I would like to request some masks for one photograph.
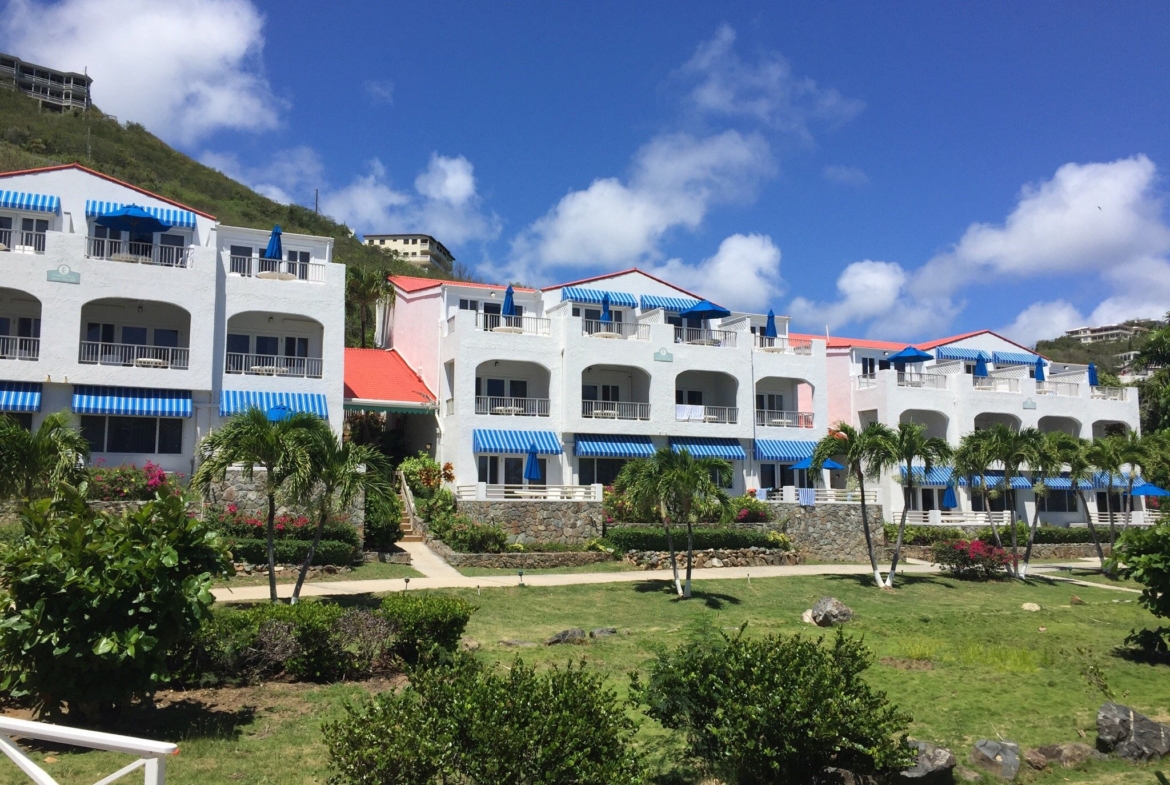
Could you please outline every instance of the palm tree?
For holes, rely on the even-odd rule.
[[[1096,528],[1088,509],[1087,500],[1084,495],[1084,487],[1092,487],[1092,463],[1089,458],[1090,443],[1083,439],[1062,433],[1054,438],[1062,464],[1068,467],[1068,476],[1081,508],[1085,511],[1086,521],[1103,570],[1105,566],[1105,559]]]
[[[380,302],[386,300],[393,304],[395,294],[394,287],[388,282],[389,270],[381,265],[368,266],[358,265],[349,265],[346,271],[346,303],[349,308],[357,308],[361,331],[361,348],[367,348],[367,334],[368,324],[372,317],[371,309]]]
[[[1127,480],[1126,491],[1127,500],[1125,512],[1125,519],[1122,532],[1127,531],[1132,520],[1133,504],[1133,489],[1136,479],[1142,475],[1145,468],[1150,461],[1154,446],[1154,442],[1148,437],[1139,436],[1136,432],[1129,430],[1122,436],[1112,437],[1115,442],[1122,464],[1128,467],[1124,474]]]
[[[924,464],[924,475],[930,472],[936,463],[944,463],[950,459],[952,451],[946,440],[938,437],[926,437],[926,425],[913,423],[900,423],[898,429],[893,435],[893,450],[904,471],[903,491],[904,495],[904,502],[890,569],[885,582],[886,588],[893,588],[908,513],[911,506],[916,485],[915,463],[921,459]]]
[[[1039,523],[1040,502],[1048,496],[1051,481],[1059,477],[1063,466],[1060,448],[1061,438],[1068,435],[1061,432],[1049,432],[1031,445],[1027,459],[1034,493],[1036,497],[1036,502],[1024,556],[1022,569],[1019,573],[1019,577],[1024,578],[1027,574],[1036,533]]]
[[[31,502],[36,494],[55,496],[57,487],[62,483],[77,484],[85,475],[85,462],[90,450],[88,442],[76,427],[75,417],[69,411],[60,411],[46,416],[35,431],[28,431],[12,417],[0,413],[0,498],[20,495],[25,503]]]
[[[623,467],[614,483],[614,491],[623,497],[639,514],[639,519],[647,519],[651,516],[657,517],[663,525],[676,593],[682,597],[683,591],[678,569],[670,516],[665,504],[665,498],[661,493],[658,478],[659,474],[656,464],[660,451],[651,458],[632,460]]]
[[[274,604],[277,600],[274,550],[276,494],[293,477],[298,485],[306,481],[313,470],[309,446],[311,435],[323,428],[328,430],[328,424],[317,416],[306,412],[291,413],[282,419],[272,421],[263,410],[254,407],[232,417],[225,425],[207,435],[197,446],[199,465],[192,478],[192,485],[206,496],[215,482],[222,482],[229,468],[239,465],[245,478],[251,480],[257,467],[264,469],[264,483],[268,506],[266,533],[270,598]]]
[[[989,441],[991,451],[995,458],[1003,467],[1003,490],[1008,521],[1011,528],[1012,570],[1018,577],[1018,528],[1016,524],[1016,499],[1013,481],[1020,472],[1020,467],[1034,451],[1043,435],[1035,428],[1030,427],[1017,431],[1001,423],[997,423],[990,431]]]
[[[361,491],[368,498],[373,495],[388,495],[394,492],[387,479],[389,467],[383,455],[369,446],[339,441],[327,426],[315,428],[308,433],[307,445],[311,470],[308,474],[297,474],[290,478],[290,489],[292,497],[305,504],[317,507],[318,519],[313,538],[300,571],[291,599],[291,604],[296,604],[330,513],[334,509],[348,509]]]
[[[953,456],[953,463],[955,472],[965,477],[973,495],[977,486],[983,512],[987,514],[997,548],[1003,546],[997,525],[990,509],[990,495],[988,479],[988,472],[994,460],[990,438],[991,431],[985,430],[977,430],[964,435],[960,440],[960,444]]]
[[[1122,459],[1118,437],[1106,436],[1094,440],[1088,448],[1086,457],[1095,469],[1106,476],[1106,507],[1110,530],[1110,543],[1111,547],[1115,544],[1116,536],[1116,530],[1112,505],[1116,477],[1120,470]]]
[[[882,423],[872,423],[863,430],[858,430],[843,422],[839,422],[815,447],[811,465],[813,470],[820,471],[826,461],[836,457],[841,457],[849,471],[857,478],[860,492],[863,529],[876,585],[880,587],[883,583],[877,563],[876,551],[873,543],[865,497],[865,477],[878,478],[883,470],[894,465],[897,459],[892,446],[895,439],[893,431]]]

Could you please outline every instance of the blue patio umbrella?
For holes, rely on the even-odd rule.
[[[279,260],[283,258],[282,244],[281,237],[282,232],[279,225],[275,225],[273,229],[267,246],[263,254],[262,258]]]
[[[610,297],[607,291],[603,296],[601,304],[601,312],[600,321],[605,322],[612,322],[612,315],[610,309]]]
[[[1035,372],[1034,374],[1036,382],[1045,382],[1046,378],[1044,368],[1044,359],[1037,357],[1035,365]]]
[[[775,315],[772,309],[769,309],[766,322],[764,336],[767,338],[774,338],[778,337],[778,333],[775,321]]]
[[[805,458],[789,467],[793,470],[807,470],[812,468],[812,458]],[[831,459],[827,459],[822,467],[823,469],[836,470],[843,470],[845,467],[836,462]]]
[[[989,376],[986,361],[981,353],[977,358],[972,376],[979,378],[985,378]]]
[[[1170,492],[1163,489],[1150,483],[1134,488],[1132,492],[1132,496],[1142,496],[1161,497],[1170,496]]]
[[[1087,369],[1088,375],[1088,384],[1091,386],[1099,386],[1099,381],[1097,369],[1094,363],[1090,362]]]
[[[289,418],[291,411],[286,405],[278,404],[268,409],[266,413],[267,419],[271,422],[280,422]]]
[[[889,362],[899,363],[918,363],[933,359],[933,355],[918,349],[912,346],[908,346],[888,358]]]
[[[535,443],[531,443],[530,446],[525,466],[523,477],[530,482],[540,482],[542,478]]]
[[[954,509],[958,507],[956,492],[953,482],[948,482],[942,502],[942,507],[949,509]]]
[[[502,316],[512,317],[516,315],[514,300],[514,291],[512,285],[509,285],[506,290],[501,312]]]
[[[680,316],[686,318],[702,319],[723,318],[727,317],[731,315],[730,311],[722,307],[705,300],[701,300],[695,305],[681,312]]]
[[[118,210],[96,218],[95,223],[112,230],[128,232],[132,234],[152,234],[169,230],[172,225],[164,223],[141,207],[134,205],[126,205]]]

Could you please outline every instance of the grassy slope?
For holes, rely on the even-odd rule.
[[[1115,355],[1128,351],[1141,349],[1146,339],[1141,337],[1125,341],[1106,342],[1091,344],[1083,344],[1071,337],[1063,337],[1053,340],[1044,340],[1036,343],[1036,351],[1053,361],[1081,364],[1095,363],[1100,370],[1115,374],[1121,365]]]

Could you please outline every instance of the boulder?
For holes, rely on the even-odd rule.
[[[616,627],[605,627],[593,629],[589,633],[589,637],[594,638],[604,637],[616,635],[618,631]]]
[[[841,625],[849,621],[853,616],[853,611],[844,604],[835,598],[829,597],[823,597],[816,602],[811,610],[812,619],[817,626],[826,627]]]
[[[903,770],[897,776],[896,783],[914,783],[918,785],[941,785],[953,782],[953,771],[957,763],[956,758],[950,750],[921,741],[912,740],[908,742],[919,751],[916,764],[911,768]]]
[[[1021,605],[1021,609],[1028,612],[1038,612],[1041,610],[1041,606],[1038,604],[1030,602],[1026,602]]]
[[[461,648],[466,651],[477,651],[480,647],[480,643],[475,639],[467,637],[463,637],[460,642]]]
[[[1026,763],[1032,768],[1038,771],[1044,770],[1048,767],[1049,763],[1048,759],[1037,750],[1033,749],[1026,751],[1024,758]]]
[[[1074,594],[1070,598],[1070,605],[1085,605],[1086,603],[1083,599],[1078,596]]]
[[[584,630],[580,628],[572,628],[557,633],[545,641],[546,645],[570,644],[584,642],[586,638],[586,634]]]
[[[1105,752],[1112,752],[1123,758],[1136,761],[1145,761],[1157,759],[1170,752],[1170,726],[1156,722],[1122,705],[1108,702],[1100,707],[1097,717],[1098,748]]]
[[[1049,764],[1058,765],[1067,768],[1076,766],[1091,758],[1103,757],[1097,751],[1082,743],[1063,743],[1065,744],[1046,745],[1031,751],[1043,756]]]
[[[1003,742],[983,739],[976,742],[972,751],[971,758],[973,763],[1000,778],[1010,781],[1015,779],[1019,771],[1020,763],[1019,746],[1013,742],[1007,741]]]

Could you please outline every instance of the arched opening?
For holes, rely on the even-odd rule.
[[[995,412],[985,412],[977,415],[974,420],[974,430],[987,430],[992,428],[998,424],[1002,424],[1015,431],[1020,431],[1021,422],[1019,418],[1011,414]]]
[[[1114,435],[1123,435],[1129,432],[1130,428],[1129,424],[1122,421],[1110,420],[1098,420],[1093,423],[1092,430],[1092,438],[1096,439]]]
[[[228,319],[224,371],[229,374],[320,378],[322,374],[323,324],[309,317],[294,314],[260,311],[237,313]]]
[[[9,288],[0,288],[0,360],[15,360],[34,361],[39,359],[41,314],[42,306],[39,299],[23,291]]]
[[[763,377],[756,382],[755,393],[755,415],[756,425],[760,427],[814,428],[813,395],[814,387],[804,379],[781,377]]]
[[[104,298],[86,303],[81,311],[79,363],[158,369],[187,369],[189,365],[190,329],[191,318],[189,312],[181,307],[167,302],[124,298]]]
[[[1079,437],[1081,432],[1081,423],[1077,420],[1070,417],[1056,416],[1046,416],[1040,418],[1037,424],[1038,429],[1043,433],[1054,433],[1059,432],[1068,434],[1075,437]]]
[[[738,419],[737,396],[739,383],[735,377],[725,373],[712,371],[686,371],[676,376],[675,385],[676,421],[687,422],[737,423]]]
[[[538,363],[508,360],[489,360],[477,365],[475,380],[475,414],[502,416],[531,416],[548,417],[550,412],[549,399],[550,371]]]
[[[644,370],[633,366],[613,365],[593,365],[584,369],[581,376],[582,417],[599,419],[650,420],[650,374]]]
[[[949,418],[940,412],[932,410],[909,409],[902,412],[899,418],[899,423],[913,423],[926,426],[926,437],[936,437],[946,440],[948,435]]]

